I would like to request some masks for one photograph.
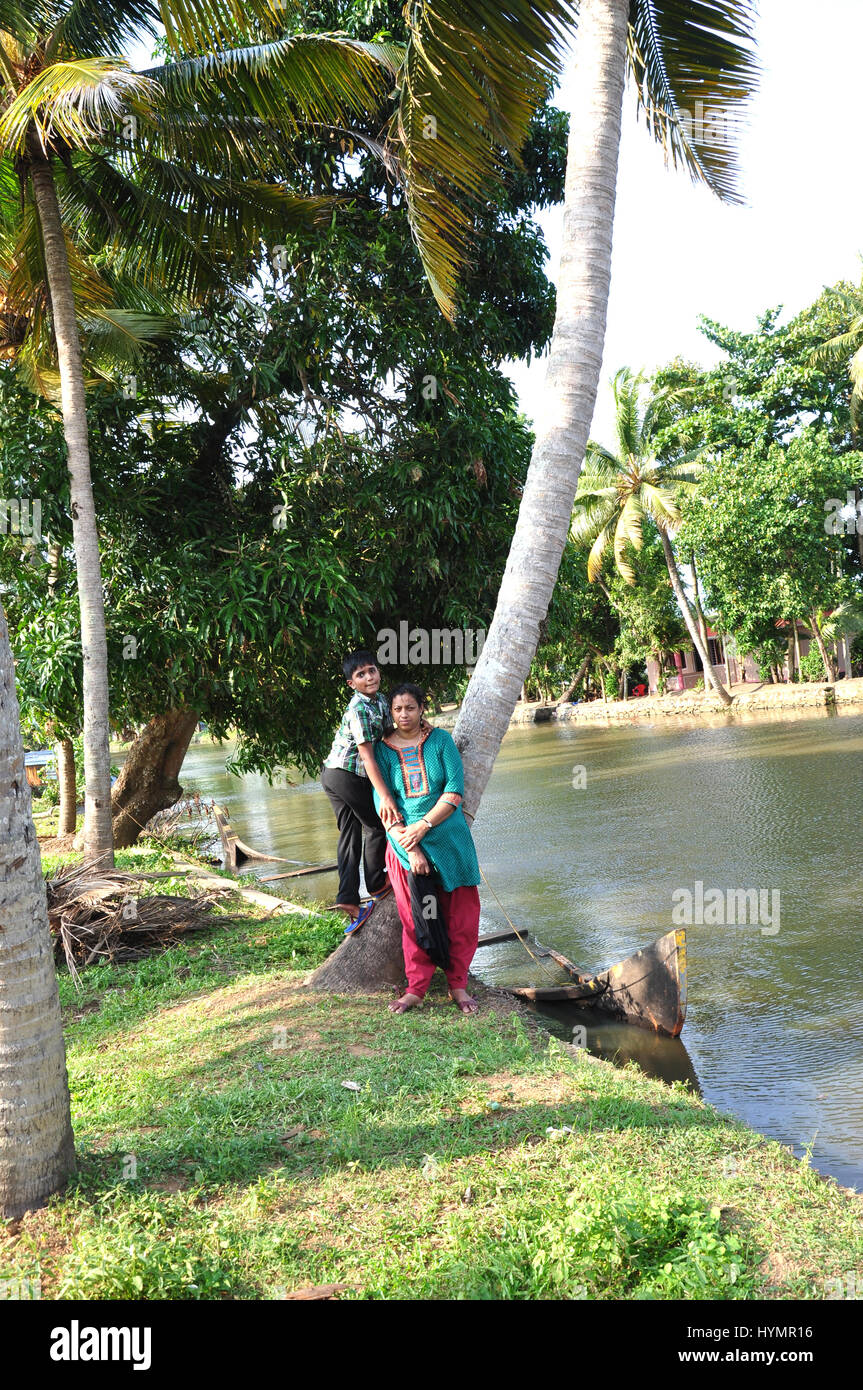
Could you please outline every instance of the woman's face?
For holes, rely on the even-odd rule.
[[[397,729],[403,733],[412,733],[420,724],[421,707],[412,696],[408,694],[400,694],[392,701],[392,717]]]

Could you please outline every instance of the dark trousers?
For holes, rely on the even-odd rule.
[[[345,770],[324,767],[321,772],[321,782],[333,808],[339,832],[337,855],[339,870],[338,903],[358,904],[360,888],[359,869],[361,854],[367,891],[371,894],[381,891],[385,881],[386,833],[374,805],[372,785],[369,779]],[[367,833],[363,846],[363,828]]]

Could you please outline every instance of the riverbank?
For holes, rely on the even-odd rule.
[[[479,987],[482,1014],[465,1020],[434,990],[423,1009],[396,1018],[379,998],[336,998],[304,992],[303,981],[341,938],[341,920],[322,914],[275,913],[231,897],[225,907],[244,921],[133,965],[87,967],[81,992],[60,975],[80,1173],[67,1194],[0,1235],[0,1277],[41,1278],[42,1298],[278,1299],[311,1285],[341,1285],[344,1298],[709,1298],[828,1298],[861,1263],[861,1200],[796,1160],[787,1149],[722,1116],[692,1093],[607,1064],[547,1037],[533,1016],[507,996]],[[118,855],[119,863],[152,869],[173,864],[164,853]],[[187,880],[166,880],[159,891],[188,892]]]
[[[858,678],[834,683],[742,684],[731,687],[732,705],[727,707],[711,692],[690,690],[680,693],[648,696],[614,701],[594,700],[584,703],[518,702],[510,722],[511,726],[555,721],[595,724],[665,720],[696,720],[721,716],[731,719],[767,713],[790,713],[799,710],[853,711],[863,709],[863,679]],[[456,725],[458,709],[434,716],[431,722],[450,729]]]

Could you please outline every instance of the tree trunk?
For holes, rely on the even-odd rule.
[[[733,702],[733,698],[721,683],[712,666],[707,645],[703,642],[683,587],[677,568],[671,544],[666,532],[660,527],[659,533],[671,583],[691,639],[702,661],[705,675],[705,685],[709,681],[725,705],[730,706]]]
[[[311,989],[341,993],[365,993],[393,986],[401,989],[406,981],[402,949],[402,929],[394,897],[390,896],[377,906],[368,922],[354,935],[345,939],[332,955],[314,972],[307,984]]]
[[[810,623],[822,660],[827,679],[833,684],[836,680],[836,671],[834,663],[825,643],[818,621],[817,613],[813,610],[809,618]]]
[[[5,616],[0,606],[0,1218],[13,1219],[38,1206],[63,1187],[74,1168],[74,1148],[60,1008],[38,843],[32,818],[30,792],[26,777],[14,673]]]
[[[134,844],[149,819],[158,812],[175,804],[182,794],[183,789],[178,780],[184,758],[199,718],[197,713],[183,709],[169,711],[151,719],[132,744],[113,789],[112,808],[114,823],[114,842],[117,848],[124,848]]]
[[[57,763],[57,771],[60,794],[58,835],[74,834],[76,827],[77,803],[75,757],[72,739],[66,738],[59,741],[55,747]]]
[[[547,612],[569,529],[573,502],[593,414],[602,360],[610,280],[612,239],[630,0],[582,0],[576,49],[575,104],[570,123],[561,258],[555,326],[545,384],[544,407],[509,556],[490,630],[469,684],[454,736],[465,760],[465,812],[474,817],[537,645],[540,624]]]
[[[689,566],[692,572],[694,600],[694,607],[700,633],[705,647],[708,643],[708,637],[707,624],[699,596],[699,586],[694,551],[691,551]]]
[[[578,671],[571,684],[561,696],[559,703],[564,703],[570,700],[580,682],[585,676],[591,660],[591,655],[589,652],[581,664]]]
[[[64,432],[70,481],[70,503],[80,602],[83,678],[85,795],[84,852],[86,859],[99,858],[105,866],[114,865],[111,832],[108,671],[104,610],[97,527],[91,479],[85,389],[73,291],[67,251],[51,165],[42,153],[35,133],[31,132],[29,147],[29,171],[40,225],[50,298],[52,323],[58,352]]]
[[[793,661],[794,669],[791,676],[799,675],[801,659],[798,626],[797,617],[792,618],[793,626]]]

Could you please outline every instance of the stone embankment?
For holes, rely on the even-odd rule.
[[[733,704],[727,708],[714,694],[695,691],[606,702],[601,700],[575,704],[518,703],[512,717],[511,725],[549,722],[555,720],[580,723],[631,722],[660,719],[695,719],[720,716],[732,718],[765,712],[781,713],[798,709],[851,710],[855,706],[863,707],[863,678],[830,683],[820,683],[739,685],[732,689]],[[455,726],[458,711],[448,710],[434,717],[433,723],[451,729]]]

